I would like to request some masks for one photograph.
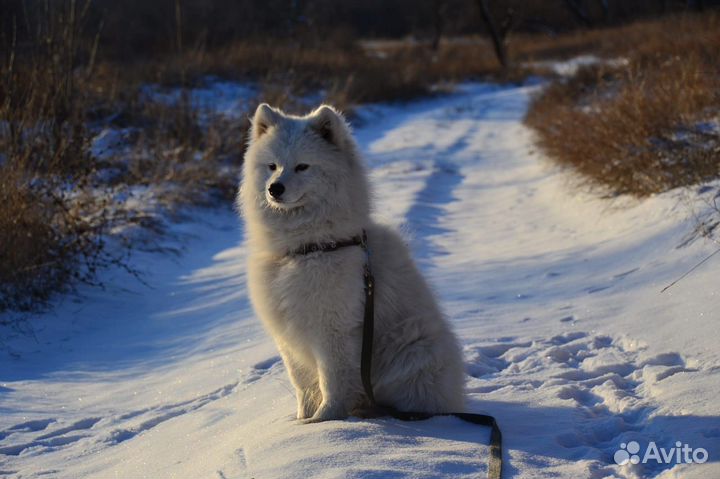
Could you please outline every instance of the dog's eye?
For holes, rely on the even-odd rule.
[[[307,164],[298,164],[295,169],[296,172],[299,172],[307,170],[309,167],[309,165]]]
[[[277,167],[276,164],[272,163],[268,165],[268,167],[271,171],[275,171]]]

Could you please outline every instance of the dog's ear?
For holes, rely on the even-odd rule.
[[[309,115],[309,125],[310,129],[327,142],[341,149],[345,149],[351,137],[351,133],[350,128],[341,113],[340,113],[332,107],[328,105],[322,105]]]
[[[281,113],[266,103],[262,103],[257,108],[253,118],[251,121],[251,135],[252,141],[258,140],[261,136],[267,132],[270,127],[277,125],[281,117]]]

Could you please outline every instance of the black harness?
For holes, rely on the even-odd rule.
[[[316,243],[306,244],[296,249],[289,252],[289,256],[293,256],[309,254],[316,252],[332,252],[345,247],[354,246],[360,246],[367,252],[366,241],[366,236],[364,230],[362,235],[355,236],[349,239],[337,242],[333,241],[321,243]]]
[[[414,421],[425,420],[435,416],[453,416],[471,423],[491,428],[490,445],[490,454],[488,462],[488,479],[502,479],[502,436],[498,424],[493,416],[471,413],[442,413],[436,414],[421,412],[400,411],[391,406],[380,405],[375,401],[371,378],[372,352],[374,333],[374,280],[370,266],[370,252],[367,242],[367,233],[363,230],[362,234],[343,241],[334,242],[306,244],[290,252],[290,255],[302,255],[317,252],[332,252],[344,247],[355,246],[361,247],[366,255],[366,259],[363,272],[365,297],[362,346],[361,353],[361,379],[366,394],[373,408],[387,415],[403,421]]]

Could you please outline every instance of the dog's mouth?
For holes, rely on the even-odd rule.
[[[276,209],[283,210],[292,210],[301,207],[303,204],[302,200],[303,200],[305,195],[303,193],[300,197],[293,201],[288,201],[281,198],[280,199],[274,198],[270,195],[266,195],[266,200],[268,204],[272,207]]]

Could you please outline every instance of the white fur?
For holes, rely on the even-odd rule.
[[[305,244],[348,239],[367,230],[375,283],[375,333],[372,376],[376,401],[402,410],[433,412],[461,411],[463,406],[463,364],[460,349],[430,290],[410,256],[407,246],[396,232],[370,220],[369,191],[364,168],[348,125],[332,107],[322,106],[305,117],[290,116],[263,103],[255,113],[238,201],[245,223],[249,251],[248,278],[250,298],[259,317],[276,342],[297,392],[297,417],[307,423],[342,418],[369,405],[361,384],[360,365],[364,300],[363,267],[366,258],[360,247],[346,247],[333,252],[321,252],[291,257],[287,253]],[[267,193],[270,184],[280,181],[286,187],[280,204]],[[295,171],[297,164],[310,165],[306,171]]]

